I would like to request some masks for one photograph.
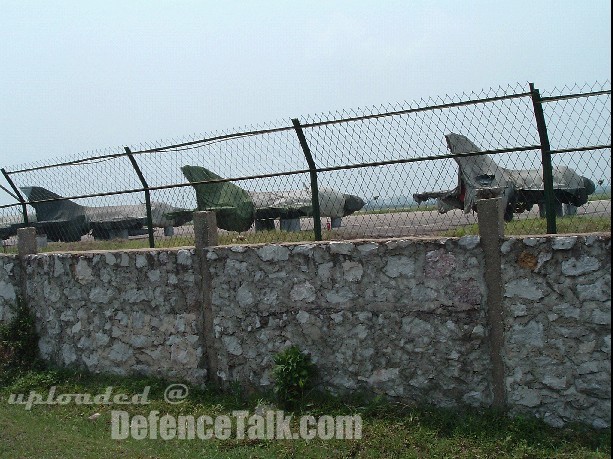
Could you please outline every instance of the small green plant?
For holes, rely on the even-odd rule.
[[[12,319],[9,323],[0,325],[0,374],[17,370],[20,371],[26,371],[34,368],[39,364],[38,353],[38,335],[35,328],[34,318],[22,299],[18,297],[16,304],[13,308],[14,314]]]
[[[273,379],[275,384],[274,391],[280,402],[284,404],[286,407],[291,408],[303,400],[306,391],[312,388],[315,371],[315,367],[309,355],[301,352],[297,345],[293,345],[275,355],[274,360],[275,366],[272,372]]]

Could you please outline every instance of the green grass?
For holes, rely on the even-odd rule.
[[[335,398],[329,395],[312,395],[295,414],[328,415],[360,414],[364,421],[362,440],[208,440],[111,440],[110,435],[110,410],[119,409],[146,416],[150,410],[159,410],[160,414],[209,415],[228,414],[239,409],[253,412],[259,401],[269,400],[266,394],[245,395],[237,386],[223,393],[213,388],[201,390],[192,387],[188,399],[181,405],[171,405],[164,402],[162,396],[166,383],[158,379],[97,376],[76,372],[44,370],[6,379],[0,389],[0,457],[55,458],[283,458],[301,457],[322,458],[385,458],[400,457],[429,458],[433,457],[476,458],[605,458],[611,455],[611,431],[600,431],[580,426],[554,429],[533,418],[511,418],[491,410],[416,408],[386,402],[380,399],[368,400],[364,398]],[[29,412],[20,405],[9,405],[7,400],[10,393],[28,393],[32,389],[44,395],[52,385],[57,386],[57,393],[102,393],[107,386],[113,386],[114,393],[138,394],[149,384],[151,404],[146,406],[124,405],[120,407],[76,405],[36,405]],[[102,414],[95,421],[87,418],[95,412]]]
[[[603,193],[593,194],[588,197],[588,201],[612,200],[611,199],[611,194],[610,192],[607,192]]]
[[[571,217],[558,218],[556,221],[557,234],[579,233],[606,232],[611,232],[611,220],[606,217],[596,217],[575,216]],[[534,218],[533,219],[515,220],[505,223],[505,235],[530,235],[547,234],[547,223],[545,218]],[[441,235],[449,237],[459,237],[467,235],[475,235],[479,234],[478,224],[476,223],[441,232]]]

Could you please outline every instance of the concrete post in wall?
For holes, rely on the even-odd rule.
[[[37,246],[36,231],[34,227],[27,227],[25,228],[19,228],[17,231],[17,243],[18,253],[19,257],[23,257],[27,255],[34,254],[38,253]]]
[[[492,386],[493,384],[493,407],[501,408],[506,405],[505,380],[505,370],[503,356],[504,337],[503,290],[500,247],[501,241],[504,236],[504,223],[503,219],[504,211],[500,195],[503,189],[493,188],[477,190],[477,208],[479,231],[481,243],[484,252],[485,262],[485,268],[484,278],[487,288],[487,317],[489,332]]]
[[[195,243],[196,249],[201,249],[212,246],[218,245],[218,238],[215,212],[198,211],[193,213],[193,221],[195,236]]]
[[[27,287],[27,276],[25,256],[38,253],[36,231],[34,227],[18,228],[17,231],[17,244],[19,264],[20,268],[18,278],[19,297],[24,301],[26,305],[28,304]]]
[[[202,342],[204,349],[204,359],[209,381],[219,385],[218,368],[219,370],[217,346],[214,330],[214,314],[212,300],[212,283],[207,256],[207,248],[218,245],[218,241],[216,217],[214,212],[197,211],[193,215],[193,220],[195,236],[195,252],[199,262],[198,264],[200,272],[200,299],[202,307]]]

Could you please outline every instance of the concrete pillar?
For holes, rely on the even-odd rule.
[[[490,197],[486,199],[478,199],[488,194],[477,192],[477,209],[480,239],[484,254],[485,262],[484,278],[487,288],[487,296],[486,300],[490,347],[491,372],[493,391],[493,407],[503,408],[506,403],[505,382],[505,370],[503,357],[504,331],[503,297],[504,291],[502,280],[501,255],[500,251],[501,241],[504,235],[504,227],[502,199],[498,197]]]
[[[195,243],[196,249],[201,249],[207,247],[218,245],[218,238],[215,212],[199,211],[193,213],[193,222],[195,237]]]
[[[214,329],[214,316],[212,296],[212,283],[209,264],[207,257],[208,252],[207,248],[218,245],[216,217],[214,212],[199,211],[193,213],[193,220],[195,236],[195,252],[198,260],[197,267],[197,277],[200,283],[199,290],[200,305],[201,343],[204,350],[203,363],[206,369],[208,381],[219,384],[218,369],[217,346]]]
[[[17,229],[17,238],[18,254],[21,258],[26,255],[35,254],[38,252],[37,247],[36,229],[33,227],[29,227],[25,228],[21,228]]]

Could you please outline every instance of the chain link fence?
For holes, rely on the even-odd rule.
[[[278,242],[414,236],[455,236],[478,233],[474,199],[477,188],[495,188],[504,201],[507,234],[527,234],[610,231],[611,143],[611,100],[610,81],[598,84],[559,88],[541,93],[531,85],[519,85],[408,103],[309,116],[235,132],[221,132],[194,138],[119,147],[57,160],[4,168],[2,172],[8,185],[2,187],[13,203],[0,206],[0,231],[5,251],[13,249],[18,227],[35,226],[44,250],[65,250],[187,246],[195,244],[191,216],[194,210],[216,211],[221,244]]]

